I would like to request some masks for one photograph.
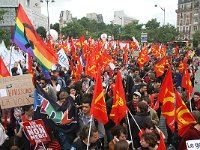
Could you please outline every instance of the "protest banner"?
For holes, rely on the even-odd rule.
[[[50,138],[47,132],[43,122],[40,118],[39,120],[35,120],[26,122],[23,122],[24,130],[32,146],[33,145],[37,145],[41,143],[44,143],[50,141]]]
[[[4,109],[9,108],[22,106],[26,105],[33,104],[34,86],[33,88],[32,80],[32,76],[29,74],[25,74],[23,75],[15,76],[0,78],[0,103],[1,109]]]
[[[66,67],[67,70],[69,70],[69,62],[67,57],[63,49],[59,50],[57,54],[58,54],[58,62],[62,67]]]
[[[199,139],[197,140],[190,140],[186,141],[187,150],[198,150],[199,149],[200,150],[200,140]]]

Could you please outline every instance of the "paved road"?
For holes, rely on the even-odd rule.
[[[196,70],[195,78],[195,82],[196,80],[197,82],[196,81],[194,87],[194,91],[196,91],[200,92],[200,67],[199,65],[197,72]]]

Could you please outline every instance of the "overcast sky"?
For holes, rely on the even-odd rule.
[[[116,11],[123,10],[126,15],[133,18],[138,19],[140,23],[145,23],[153,18],[157,18],[158,22],[162,23],[163,25],[164,15],[164,10],[163,12],[161,8],[165,8],[166,16],[166,23],[169,23],[173,25],[176,25],[176,15],[175,11],[177,7],[178,0],[55,0],[55,2],[53,3],[49,3],[50,19],[50,23],[53,23],[58,22],[60,13],[63,10],[67,10],[71,11],[73,17],[77,17],[79,19],[86,16],[86,13],[94,13],[101,14],[103,15],[103,19],[106,24],[110,24],[110,23],[114,18],[114,11]],[[47,15],[46,7],[47,7],[46,3],[45,0],[44,1],[45,3],[42,4],[42,14]],[[155,7],[155,4],[157,4],[161,7],[159,7]]]

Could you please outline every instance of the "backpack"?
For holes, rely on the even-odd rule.
[[[58,83],[61,83],[60,87],[61,85],[61,90],[62,90],[66,89],[66,85],[64,80],[62,78],[58,78],[58,81],[62,81]]]

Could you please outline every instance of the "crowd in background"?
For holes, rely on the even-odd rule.
[[[158,61],[158,59],[152,56],[149,62],[147,62],[140,70],[137,61],[137,57],[129,56],[127,65],[124,62],[123,55],[119,53],[115,58],[115,69],[112,69],[109,65],[103,70],[101,72],[103,91],[105,99],[108,117],[110,116],[113,100],[113,91],[115,87],[115,81],[118,70],[121,72],[122,79],[127,106],[132,115],[128,116],[130,120],[130,131],[128,127],[128,121],[126,117],[121,121],[120,125],[116,125],[111,119],[105,125],[91,117],[90,110],[94,91],[95,79],[82,72],[79,80],[77,80],[73,77],[71,67],[68,71],[67,69],[58,65],[56,70],[50,70],[50,79],[46,79],[37,61],[33,60],[34,79],[48,96],[52,99],[60,106],[60,110],[68,110],[70,105],[71,114],[76,122],[65,130],[61,130],[58,128],[52,128],[52,126],[48,124],[48,119],[45,123],[48,133],[51,139],[49,143],[44,143],[46,148],[57,150],[68,150],[72,149],[81,150],[87,149],[87,143],[89,143],[89,149],[95,150],[100,149],[119,150],[138,149],[144,149],[155,150],[159,148],[160,135],[162,135],[165,140],[166,147],[182,150],[186,149],[185,141],[192,139],[200,139],[200,91],[194,91],[191,99],[188,98],[185,89],[181,87],[182,78],[183,74],[178,69],[179,64],[184,58],[187,52],[182,50],[180,57],[172,59],[171,67],[173,75],[173,82],[174,86],[180,93],[182,98],[195,118],[198,123],[191,126],[182,138],[178,137],[177,132],[177,126],[175,133],[172,133],[166,124],[167,134],[159,134],[163,132],[159,129],[160,121],[162,116],[161,105],[155,111],[155,105],[157,101],[157,97],[166,72],[157,79],[153,68]],[[29,141],[23,130],[22,122],[33,120],[38,118],[33,105],[28,105],[9,109],[1,110],[1,123],[0,133],[1,131],[0,141],[1,149],[8,150],[23,150],[34,149],[34,146],[31,146]],[[189,59],[187,63],[193,87],[195,83],[196,72],[200,64],[198,57],[195,56]],[[19,75],[16,66],[11,69],[13,77]],[[8,113],[7,122],[6,126],[4,126],[4,119],[5,113]],[[92,122],[90,137],[88,142],[90,122]],[[26,68],[22,68],[24,75],[28,72]],[[139,134],[141,129],[143,130],[142,136]],[[71,60],[71,55],[67,57]],[[37,149],[42,149],[42,147],[38,147]]]

